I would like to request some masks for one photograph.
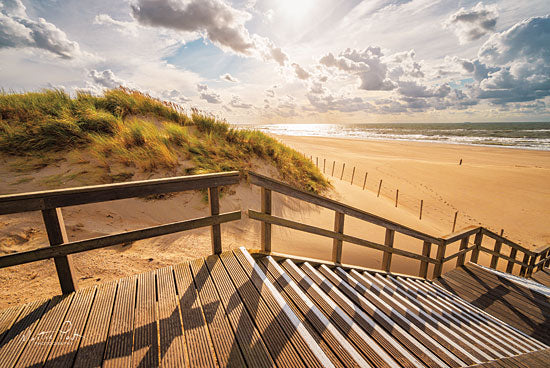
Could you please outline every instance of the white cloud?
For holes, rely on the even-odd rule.
[[[236,83],[240,81],[239,80],[231,75],[232,74],[226,73],[222,75],[221,74],[220,79],[227,81]]]
[[[233,96],[230,103],[230,106],[235,108],[248,109],[252,108],[253,106],[252,104],[244,103],[239,96]]]
[[[204,84],[197,84],[197,91],[198,89],[200,99],[202,99],[212,104],[220,104],[222,103],[221,96],[213,91],[209,90],[208,86]]]
[[[94,19],[94,24],[101,25],[109,25],[124,33],[135,36],[137,36],[138,32],[138,24],[133,21],[121,21],[113,19],[110,15],[106,14],[98,14]]]
[[[444,24],[444,27],[453,29],[461,44],[462,44],[479,39],[485,35],[494,31],[497,24],[498,14],[496,5],[484,5],[480,2],[471,9],[462,8],[448,18]]]
[[[109,89],[116,88],[125,84],[125,82],[115,76],[114,73],[109,69],[103,71],[91,70],[88,74],[92,79],[95,84]]]
[[[364,90],[375,91],[387,91],[395,88],[396,84],[387,78],[387,66],[382,60],[383,54],[380,47],[370,47],[360,51],[353,49],[347,49],[336,57],[331,52],[320,59],[320,63],[330,68],[336,68],[345,72],[355,75],[360,78],[361,82],[359,88]]]
[[[298,64],[297,63],[293,63],[292,66],[293,67],[297,78],[302,80],[306,80],[310,78],[310,73],[308,72]]]
[[[45,50],[58,56],[65,59],[72,59],[82,55],[79,44],[68,39],[67,35],[53,24],[48,22],[43,17],[36,20],[30,19],[27,14],[25,7],[20,0],[10,0],[4,2],[0,8],[0,48],[25,48],[27,47]]]

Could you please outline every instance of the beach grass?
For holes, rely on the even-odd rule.
[[[188,175],[235,170],[244,171],[253,169],[255,162],[267,163],[275,167],[283,180],[301,189],[317,193],[325,191],[330,185],[313,163],[299,153],[271,137],[259,131],[233,128],[226,121],[194,109],[188,114],[180,105],[159,100],[138,91],[120,88],[105,91],[101,96],[79,91],[74,98],[61,90],[53,89],[37,92],[0,94],[0,153],[40,160],[51,153],[78,150],[88,151],[108,171],[115,164],[145,172],[182,169]]]

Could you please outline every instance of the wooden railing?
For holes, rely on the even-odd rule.
[[[419,270],[419,277],[427,278],[429,263],[434,264],[433,279],[441,275],[444,264],[456,258],[456,265],[460,266],[464,264],[467,254],[471,252],[471,262],[478,263],[479,253],[484,252],[492,255],[490,267],[496,269],[499,258],[508,261],[506,271],[511,273],[515,264],[521,265],[519,275],[529,277],[535,269],[541,269],[550,265],[550,245],[533,251],[525,248],[483,227],[469,227],[454,233],[441,237],[436,237],[327,198],[296,189],[284,183],[255,173],[249,172],[249,179],[251,183],[261,188],[261,212],[248,209],[249,218],[261,221],[261,243],[262,251],[271,252],[271,226],[276,225],[326,237],[333,239],[332,262],[341,264],[343,241],[382,251],[382,270],[390,273],[393,253],[399,255],[420,261]],[[272,215],[272,191],[335,211],[334,230],[329,230],[293,221]],[[344,221],[346,215],[386,228],[384,245],[367,240],[344,234]],[[394,248],[395,232],[423,241],[421,254]],[[446,256],[447,249],[451,244],[460,241],[459,249],[456,253]],[[483,246],[483,237],[495,239],[494,248],[490,249]],[[501,253],[503,243],[511,249],[508,255]],[[430,257],[432,245],[437,246],[435,259]],[[521,261],[517,260],[518,252],[523,256]],[[470,243],[470,238],[474,236],[474,242]]]
[[[241,219],[241,211],[220,214],[219,199],[219,187],[239,183],[240,177],[238,172],[221,173],[169,178],[92,186],[30,193],[0,196],[0,215],[32,211],[41,211],[49,240],[50,246],[7,255],[0,257],[0,268],[53,258],[63,294],[76,290],[76,283],[69,256],[71,254],[183,231],[202,227],[211,226],[212,252],[218,255],[222,250],[220,224]],[[71,206],[168,193],[208,189],[210,210],[210,216],[177,222],[110,235],[83,240],[73,241],[68,240],[63,219],[61,207]]]
[[[239,172],[222,173],[159,179],[20,194],[0,196],[0,215],[41,210],[50,245],[33,250],[0,256],[0,268],[8,267],[53,258],[63,294],[76,290],[76,283],[69,256],[76,253],[207,226],[211,226],[212,254],[219,254],[222,250],[220,224],[241,219],[241,211],[220,214],[219,197],[219,187],[240,183]],[[248,210],[249,219],[261,221],[261,247],[264,252],[271,252],[271,225],[277,225],[333,239],[332,262],[341,263],[343,242],[352,243],[382,252],[382,270],[390,273],[393,254],[419,261],[419,277],[427,278],[429,264],[433,264],[433,278],[440,277],[444,264],[456,258],[456,266],[463,265],[467,254],[471,252],[471,262],[478,262],[479,253],[484,252],[492,255],[490,267],[496,268],[499,258],[508,261],[506,271],[511,273],[515,264],[520,265],[520,276],[530,276],[534,270],[550,266],[550,245],[533,251],[481,227],[470,227],[443,237],[436,237],[325,197],[302,191],[282,182],[255,173],[249,172],[248,177],[251,184],[261,187],[261,211]],[[82,240],[68,241],[61,209],[62,207],[132,198],[157,194],[208,189],[209,196],[210,216]],[[297,222],[272,215],[272,191],[335,211],[334,229],[330,230]],[[385,228],[384,245],[344,233],[345,215]],[[395,232],[422,241],[422,252],[419,254],[394,247]],[[460,246],[456,253],[446,256],[447,246],[460,241]],[[483,237],[495,239],[493,250],[483,246]],[[501,252],[502,244],[510,248],[510,252],[507,256]],[[437,247],[435,259],[431,257],[432,244]],[[523,254],[522,261],[517,260],[518,253]],[[475,241],[469,243],[473,235]]]

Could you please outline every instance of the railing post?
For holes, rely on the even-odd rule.
[[[541,257],[541,261],[543,260],[550,255],[550,248],[543,252],[542,251]],[[539,265],[537,269],[538,271],[542,270],[545,266],[547,266],[550,261],[549,259],[548,261],[544,262]]]
[[[427,278],[428,264],[430,264],[426,261],[421,261],[419,272],[419,277],[426,278]],[[431,249],[431,243],[424,240],[423,245],[422,255],[426,257],[430,257]]]
[[[461,251],[467,248],[469,242],[470,236],[469,236],[462,239],[460,244],[459,251]],[[457,267],[463,266],[465,261],[466,254],[462,254],[457,257],[456,266]]]
[[[68,242],[68,239],[62,213],[60,208],[54,208],[42,210],[42,214],[48,237],[51,246],[62,244]],[[54,257],[55,266],[63,295],[76,291],[76,283],[70,260],[68,256]]]
[[[443,265],[443,260],[445,256],[446,245],[447,244],[443,241],[438,244],[436,259],[437,263],[434,265],[433,276],[434,279],[439,277],[440,276],[441,276]]]
[[[530,255],[526,253],[524,253],[524,256],[522,261],[524,264],[528,264],[529,263]],[[525,276],[527,271],[527,266],[523,266],[523,264],[520,269],[520,276]]]
[[[491,259],[490,266],[490,268],[496,269],[497,268],[499,256],[495,255],[493,255]],[[502,243],[500,240],[496,240],[495,243],[494,247],[494,251],[499,254],[500,254]],[[502,236],[504,230],[502,229],[500,233],[500,236]]]
[[[263,251],[270,252],[271,250],[271,223],[261,222],[261,248]],[[272,191],[263,187],[261,189],[261,212],[268,215],[272,215]]]
[[[474,241],[475,246],[472,251],[472,253],[470,261],[473,263],[477,263],[478,261],[479,254],[481,245],[482,244],[483,236],[482,230],[480,229],[478,233],[476,233]]]
[[[341,263],[342,253],[342,243],[343,243],[341,239],[333,239],[332,261],[336,263]],[[343,234],[344,226],[344,213],[336,211],[335,214],[334,231],[340,234]]]
[[[385,251],[384,250],[382,264],[382,269],[386,272],[390,272],[392,256],[392,253]],[[386,229],[385,238],[385,242],[384,244],[389,247],[393,248],[394,241],[395,231],[391,229]]]
[[[526,276],[527,278],[531,277],[534,269],[534,265],[536,264],[536,260],[538,256],[538,254],[534,254],[530,256],[530,258],[529,265],[526,272]]]
[[[506,269],[506,272],[511,274],[513,272],[514,262],[510,261],[508,261]],[[517,249],[515,248],[511,248],[510,252],[509,257],[515,260],[516,258],[517,253]]]
[[[222,252],[221,235],[221,231],[220,224],[216,224],[211,226],[212,254],[219,254]],[[209,187],[209,200],[211,215],[220,215],[219,198],[219,187]]]

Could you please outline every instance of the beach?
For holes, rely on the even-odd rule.
[[[284,136],[278,135],[278,139],[313,159],[332,181],[345,202],[370,212],[382,215],[381,211],[388,206],[395,206],[396,190],[399,190],[398,211],[393,215],[395,220],[407,221],[409,217],[418,219],[421,199],[423,203],[422,219],[416,225],[433,229],[438,236],[451,233],[455,214],[458,210],[456,230],[471,225],[481,225],[499,233],[503,229],[506,237],[528,248],[550,243],[550,229],[547,224],[550,217],[550,151],[517,149],[499,147],[399,141],[359,140],[336,138]],[[355,167],[354,185],[349,184]],[[368,173],[364,192],[362,188],[366,173]],[[377,195],[381,179],[382,185],[379,199]],[[342,167],[345,162],[345,169],[342,177]],[[334,164],[334,176],[332,170]]]
[[[528,248],[550,243],[550,155],[549,151],[434,143],[289,136],[275,137],[311,158],[330,180],[334,189],[324,195],[371,213],[438,237],[451,233],[455,214],[458,210],[456,230],[472,225],[486,227],[496,232],[504,228],[504,236]],[[77,254],[71,256],[80,288],[179,263],[211,254],[210,229],[205,228]],[[208,206],[200,193],[189,192],[159,201],[134,199],[63,208],[69,240],[83,239],[203,216],[208,213]],[[3,308],[60,293],[53,260],[45,260],[0,270],[0,291],[4,297],[0,304]],[[260,224],[246,217],[246,209],[260,210],[260,189],[243,183],[221,199],[221,212],[243,209],[243,220],[222,226],[223,249],[227,250],[242,246],[251,249],[260,249]],[[48,242],[39,212],[4,216],[0,231],[6,240],[1,247],[4,254],[44,247]],[[325,260],[331,260],[332,239],[285,228],[273,226],[272,251]],[[321,208],[273,192],[273,215],[332,230],[334,224],[334,211]],[[342,262],[377,269],[381,267],[383,252],[344,242]],[[385,228],[345,216],[344,233],[381,244],[385,236]],[[394,254],[391,272],[418,275],[419,262]],[[396,233],[394,247],[421,254],[423,241]],[[32,183],[10,185],[16,178],[7,171],[0,174],[0,188],[5,191],[33,191]],[[444,272],[455,267],[455,261],[445,263]],[[480,257],[481,264],[488,264],[488,256],[483,252]],[[446,253],[451,255],[459,247],[455,242]],[[494,243],[485,238],[484,246],[492,249]],[[275,172],[259,171],[265,175],[278,177]],[[422,220],[419,216],[421,199],[423,203]],[[397,188],[399,192],[397,208],[395,202]],[[498,269],[505,267],[505,262],[501,261]],[[428,270],[430,277],[433,268],[431,264]],[[435,245],[430,256],[435,257]]]

